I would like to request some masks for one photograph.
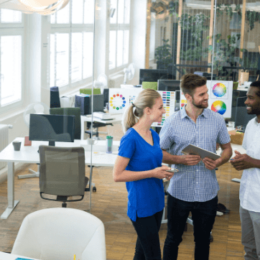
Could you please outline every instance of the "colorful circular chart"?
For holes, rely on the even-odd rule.
[[[216,83],[213,87],[212,89],[213,93],[216,97],[222,97],[226,94],[227,90],[226,86],[222,83]]]
[[[109,104],[110,102],[110,107],[116,110],[119,110],[124,108],[126,104],[126,100],[124,96],[123,95],[118,93],[119,94],[114,94],[110,99]]]
[[[226,104],[222,101],[218,101],[220,100],[216,101],[212,104],[211,109],[213,111],[218,113],[222,115],[226,112]]]

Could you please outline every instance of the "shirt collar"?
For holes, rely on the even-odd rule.
[[[259,124],[258,120],[257,116],[256,116],[254,121],[256,125],[259,125],[260,123]]]
[[[181,119],[186,118],[184,117],[188,117],[187,113],[186,112],[186,108],[185,110],[186,106],[182,108],[181,111]],[[204,109],[201,115],[202,116],[206,118],[210,117],[209,116],[209,109]]]

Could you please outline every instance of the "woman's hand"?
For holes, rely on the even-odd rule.
[[[160,179],[167,178],[165,179],[170,180],[171,178],[174,174],[173,172],[167,172],[167,170],[171,170],[171,168],[166,166],[160,166],[162,167],[158,167],[153,170],[153,177],[156,178]]]

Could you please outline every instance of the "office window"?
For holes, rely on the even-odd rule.
[[[51,26],[50,49],[50,86],[70,86],[73,84],[83,83],[92,76],[93,68],[93,38],[94,16],[94,0],[72,0],[64,9],[51,16]]]
[[[22,97],[22,86],[23,88],[22,79],[22,52],[23,44],[22,46],[23,36],[23,29],[22,16],[21,12],[9,10],[1,9],[0,12],[0,28],[1,32],[0,39],[0,106],[3,107],[20,101]]]
[[[21,23],[22,21],[22,13],[18,11],[16,11],[5,9],[0,9],[0,14],[1,20],[0,18],[1,23]]]
[[[109,45],[109,69],[111,70],[122,67],[123,65],[127,65],[129,61],[129,42],[130,20],[130,0],[111,0],[111,10],[115,9],[115,11],[110,13],[110,31],[109,38],[110,36]]]

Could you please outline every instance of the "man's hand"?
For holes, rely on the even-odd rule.
[[[178,163],[191,166],[198,164],[201,160],[201,157],[198,155],[181,155],[180,158],[180,162]]]
[[[222,158],[216,159],[218,160],[213,160],[207,157],[206,157],[202,160],[205,165],[206,168],[210,170],[214,170],[216,168],[220,165],[222,164]]]
[[[236,156],[232,159],[231,158],[230,162],[236,170],[242,170],[252,168],[255,166],[252,163],[252,158],[246,154],[241,154],[237,151],[235,151]]]

